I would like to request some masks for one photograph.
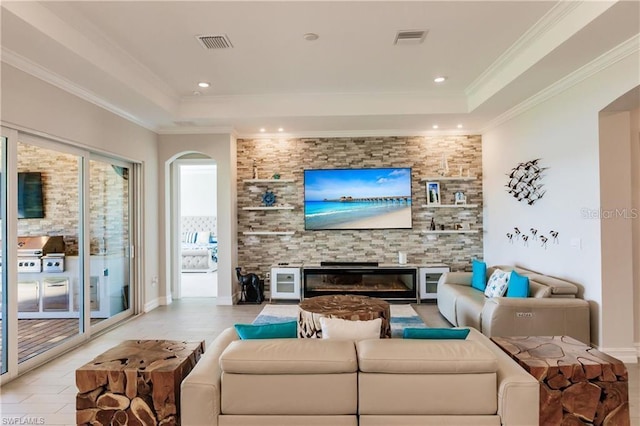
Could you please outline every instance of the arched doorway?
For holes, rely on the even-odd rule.
[[[180,156],[172,164],[172,178],[173,244],[177,246],[172,251],[176,256],[176,269],[171,289],[172,298],[217,297],[218,291],[218,279],[217,264],[218,260],[217,219],[217,166],[215,161],[205,155],[193,153]]]

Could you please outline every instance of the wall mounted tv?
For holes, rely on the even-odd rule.
[[[411,168],[359,168],[357,169],[321,169],[304,171],[304,196],[305,230],[372,229],[408,229],[412,228],[411,205]]]
[[[44,212],[42,178],[40,172],[22,172],[18,174],[18,218],[44,218]]]

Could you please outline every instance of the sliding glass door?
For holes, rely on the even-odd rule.
[[[17,259],[18,265],[17,288],[18,326],[18,363],[22,363],[77,337],[83,330],[83,319],[77,301],[82,300],[84,282],[82,262],[81,204],[83,156],[81,152],[34,138],[20,137],[17,147],[17,219],[18,242]]]
[[[0,154],[0,383],[9,380],[43,362],[85,341],[93,332],[101,330],[134,313],[133,247],[132,230],[132,205],[136,168],[134,164],[93,154],[87,150],[2,127]]]
[[[90,273],[89,294],[92,326],[98,324],[101,320],[109,318],[131,309],[131,248],[130,199],[131,187],[130,183],[131,165],[110,159],[93,156],[89,163],[89,172],[90,186],[89,190],[90,244]]]
[[[0,316],[1,320],[0,335],[0,375],[6,373],[8,364],[7,349],[7,337],[8,333],[7,324],[7,278],[8,272],[4,262],[7,251],[7,238],[6,201],[7,197],[6,184],[6,155],[7,139],[4,135],[0,137],[0,294]]]

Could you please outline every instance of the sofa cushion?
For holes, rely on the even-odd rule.
[[[525,298],[529,296],[529,278],[525,276],[519,275],[514,269],[510,274],[509,281],[508,279],[507,297],[518,297]]]
[[[547,286],[551,288],[551,297],[575,297],[578,292],[578,287],[574,284],[564,280],[536,273],[529,273],[520,275],[527,275],[530,279],[530,281],[535,281],[543,285]]]
[[[476,289],[480,291],[484,291],[486,287],[487,283],[486,278],[487,271],[487,267],[486,263],[473,259],[472,262],[472,277],[471,286]]]
[[[221,379],[221,397],[220,401],[222,414],[241,415],[261,415],[353,415],[357,414],[358,404],[357,396],[358,392],[358,374],[354,372],[338,374],[276,374],[268,375],[238,374],[223,372]],[[322,342],[321,338],[316,341]]]
[[[469,329],[434,328],[405,328],[403,331],[403,339],[459,339],[464,340],[469,333]]]
[[[547,298],[551,297],[552,288],[550,287],[529,279],[529,297],[538,298]]]
[[[235,324],[234,326],[239,336],[242,340],[253,339],[263,339],[286,338],[297,338],[297,320],[270,324],[253,325],[255,324]]]
[[[356,342],[359,369],[361,372],[401,374],[455,374],[492,373],[497,370],[497,360],[493,353],[481,343],[467,340],[413,340],[391,339],[380,339],[378,340],[365,340]]]
[[[500,297],[504,295],[507,289],[510,274],[500,269],[495,269],[489,279],[485,290],[484,295],[488,297]]]
[[[254,374],[320,374],[356,372],[358,367],[355,347],[353,341],[348,341],[313,339],[270,339],[266,340],[244,340],[232,342],[225,350],[220,357],[220,364],[222,371],[229,373]]]
[[[380,337],[380,332],[382,323],[382,319],[378,318],[371,320],[364,321],[360,320],[348,320],[337,318],[321,317],[320,321],[323,339],[351,340],[372,339]]]

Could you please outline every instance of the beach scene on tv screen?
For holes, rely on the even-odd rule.
[[[411,168],[377,168],[368,169],[304,170],[305,229],[310,230],[343,229],[372,229],[411,228]]]

